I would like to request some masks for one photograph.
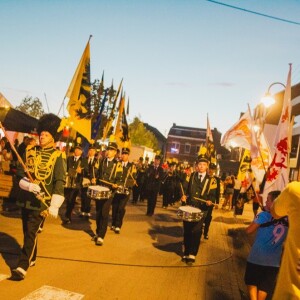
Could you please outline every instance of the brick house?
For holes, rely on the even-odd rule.
[[[191,164],[196,160],[199,149],[201,144],[205,144],[206,140],[206,129],[190,127],[183,126],[179,126],[174,123],[170,129],[167,137],[166,152],[165,159],[168,160],[176,159],[180,162],[187,162]]]

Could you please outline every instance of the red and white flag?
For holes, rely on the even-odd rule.
[[[284,96],[282,111],[276,133],[275,142],[274,144],[275,148],[275,152],[267,174],[265,187],[263,193],[263,199],[266,199],[267,194],[271,191],[278,190],[282,190],[286,186],[289,181],[289,164],[290,142],[290,137],[291,129],[290,131],[291,122],[290,124],[291,114],[291,74],[292,68],[291,64],[290,64],[286,87],[285,91]]]

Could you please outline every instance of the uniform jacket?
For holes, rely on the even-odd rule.
[[[208,206],[203,202],[195,199],[194,197],[200,198],[204,200],[209,200],[213,202],[214,203],[216,203],[216,199],[217,187],[216,180],[214,177],[210,177],[207,173],[201,182],[199,178],[198,177],[198,172],[193,172],[191,175],[186,193],[187,197],[187,204],[198,208],[204,211],[208,210]]]
[[[53,148],[42,148],[39,146],[35,146],[25,151],[23,158],[26,167],[34,180],[34,183],[38,184],[41,188],[41,192],[44,193],[43,200],[45,203],[37,199],[33,193],[20,189],[18,196],[17,203],[19,206],[34,210],[44,211],[50,204],[51,198],[53,194],[64,196],[64,189],[66,169],[66,162],[65,153]],[[17,171],[17,177],[20,181],[23,177],[28,177],[22,166],[19,164]]]

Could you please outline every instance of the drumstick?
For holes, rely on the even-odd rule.
[[[100,179],[101,182],[111,185],[113,185],[115,184],[108,181]]]
[[[196,197],[193,197],[194,199],[198,201],[205,202],[206,203],[207,201],[211,201],[209,200],[207,200]],[[218,206],[218,205],[213,203],[214,207],[217,208]]]
[[[182,196],[186,195],[184,193],[183,187],[181,181],[180,183],[180,187],[182,194]]]

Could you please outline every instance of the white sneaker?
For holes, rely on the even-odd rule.
[[[87,217],[91,217],[91,213],[87,213],[85,214]]]
[[[115,231],[115,233],[119,234],[120,232],[120,228],[118,227],[116,227],[114,231]]]
[[[95,244],[99,246],[102,246],[104,241],[102,238],[98,237],[97,236]]]
[[[111,228],[110,229],[114,231],[115,230],[115,226],[111,226]]]

